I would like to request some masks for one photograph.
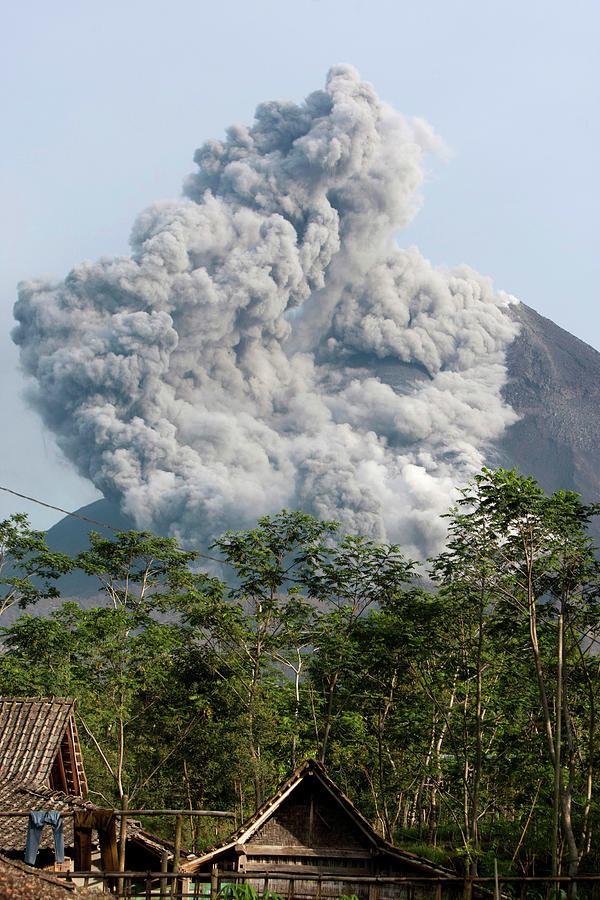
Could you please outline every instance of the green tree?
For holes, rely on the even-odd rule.
[[[547,496],[533,479],[512,472],[484,470],[463,493],[451,520],[449,550],[435,565],[436,576],[473,605],[476,643],[475,756],[471,793],[473,818],[477,816],[482,757],[481,656],[487,626],[495,610],[516,628],[526,625],[547,757],[553,773],[555,834],[552,843],[553,872],[557,870],[557,830],[559,822],[567,848],[569,874],[575,874],[587,844],[594,758],[590,751],[595,731],[595,715],[593,703],[576,725],[568,691],[576,667],[589,676],[590,630],[597,624],[598,567],[587,528],[598,507],[583,504],[577,493],[563,491]],[[574,822],[573,807],[576,792],[578,805],[585,813]]]
[[[131,798],[143,794],[150,780],[163,770],[202,713],[201,706],[188,698],[173,697],[172,685],[176,682],[188,637],[178,624],[155,621],[143,608],[134,609],[103,607],[86,610],[73,602],[66,602],[48,618],[26,615],[4,631],[4,653],[0,661],[3,690],[9,693],[72,696],[78,700],[77,713],[86,750],[86,765],[94,791],[110,803],[126,794]]]
[[[235,584],[231,586],[207,576],[199,576],[195,590],[187,590],[180,596],[179,605],[185,621],[196,629],[198,641],[213,664],[215,676],[224,679],[237,698],[243,711],[243,730],[256,808],[262,803],[268,766],[264,751],[278,730],[274,723],[274,707],[281,703],[281,693],[289,695],[290,682],[281,676],[281,667],[290,670],[309,639],[310,608],[307,604],[304,574],[314,558],[322,559],[326,540],[337,531],[337,523],[318,521],[307,514],[284,511],[278,515],[261,517],[255,529],[239,532],[229,532],[215,542],[211,549],[218,549],[235,577]],[[292,756],[297,742],[298,716],[294,715],[292,721]]]
[[[15,605],[23,608],[42,599],[59,597],[59,592],[55,584],[58,578],[72,569],[74,563],[68,556],[49,550],[45,540],[45,533],[31,529],[27,515],[18,512],[0,523],[0,615]]]
[[[88,575],[97,578],[100,584],[99,591],[114,609],[125,608],[134,609],[143,605],[168,607],[168,596],[191,582],[190,564],[199,557],[196,551],[185,551],[179,547],[174,539],[160,537],[149,533],[131,530],[119,533],[113,538],[106,538],[95,532],[89,534],[90,548],[77,554],[75,564]]]
[[[99,592],[106,600],[108,606],[86,612],[71,610],[74,637],[81,643],[78,653],[80,672],[87,675],[86,692],[93,699],[88,708],[99,712],[82,718],[82,724],[112,780],[120,798],[126,793],[131,797],[142,789],[173,751],[166,746],[161,753],[151,740],[144,749],[146,760],[160,759],[148,771],[146,766],[140,767],[137,737],[142,730],[140,719],[148,719],[148,710],[165,701],[164,673],[172,672],[174,656],[181,645],[182,635],[178,626],[158,622],[151,616],[154,611],[169,608],[171,595],[194,583],[190,567],[198,553],[180,549],[174,540],[132,530],[117,534],[114,539],[108,539],[94,532],[90,533],[90,548],[78,554],[76,561],[78,567],[99,581]],[[195,718],[193,703],[173,721],[172,735],[176,742],[186,734]],[[157,682],[163,682],[163,690],[157,691]]]
[[[360,665],[352,638],[354,632],[364,614],[375,605],[388,606],[406,591],[406,586],[414,577],[415,563],[404,559],[395,545],[379,546],[363,537],[346,536],[336,547],[321,546],[306,557],[303,567],[303,580],[311,597],[321,602],[322,610],[317,609],[313,615],[312,638],[314,649],[310,670],[312,686],[316,689],[312,699],[318,746],[318,758],[322,763],[326,759],[331,732],[336,716],[340,714],[340,707],[336,703],[337,687],[342,674]]]

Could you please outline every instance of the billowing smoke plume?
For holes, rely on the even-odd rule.
[[[347,529],[398,542],[417,557],[436,548],[444,529],[438,517],[452,501],[454,488],[482,466],[486,447],[516,416],[501,400],[505,351],[516,331],[506,312],[508,297],[495,293],[490,282],[465,267],[451,272],[434,270],[416,249],[399,250],[393,235],[414,216],[424,154],[436,141],[422,121],[409,123],[385,105],[349,65],[332,68],[324,91],[312,93],[302,106],[280,101],[260,105],[253,127],[232,126],[225,142],[209,141],[194,156],[199,170],[186,181],[183,200],[159,203],[142,213],[132,229],[132,255],[81,263],[59,284],[33,280],[20,286],[15,334],[25,371],[33,377],[32,400],[68,458],[108,497],[116,498],[141,526],[168,532],[186,543],[205,542],[225,530],[244,527],[261,514],[287,507],[341,520]]]

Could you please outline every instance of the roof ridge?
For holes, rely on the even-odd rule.
[[[76,698],[63,697],[25,696],[4,696],[0,698],[0,704],[9,702],[34,703],[38,703],[42,702],[47,703],[57,703],[75,705],[76,701]]]

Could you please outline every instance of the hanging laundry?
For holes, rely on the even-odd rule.
[[[58,809],[50,811],[31,811],[29,815],[25,854],[25,863],[34,866],[36,860],[41,836],[44,825],[52,825],[56,863],[64,863],[64,834],[61,813]]]

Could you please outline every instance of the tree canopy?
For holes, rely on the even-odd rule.
[[[92,534],[89,548],[72,560],[47,550],[42,534],[30,530],[25,517],[14,516],[0,525],[3,608],[55,595],[58,576],[76,565],[98,580],[99,604],[91,610],[69,601],[46,617],[28,612],[1,633],[0,690],[5,694],[64,694],[76,697],[90,785],[109,803],[126,793],[152,806],[185,807],[190,804],[234,808],[241,819],[249,815],[305,756],[316,756],[384,836],[475,873],[487,874],[495,856],[506,872],[571,872],[596,869],[600,861],[592,837],[600,825],[597,787],[600,674],[597,650],[600,577],[589,526],[600,509],[567,490],[547,495],[534,480],[513,471],[483,471],[457,495],[457,504],[447,515],[448,535],[444,551],[424,564],[405,559],[396,547],[341,533],[339,525],[293,511],[260,518],[253,529],[225,534],[212,545],[228,575],[223,579],[199,570],[198,556],[150,533],[122,532],[113,541]],[[216,839],[202,824],[186,838],[195,849]]]

